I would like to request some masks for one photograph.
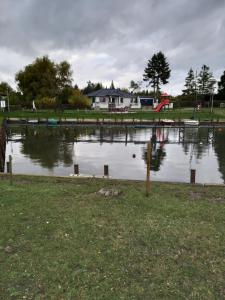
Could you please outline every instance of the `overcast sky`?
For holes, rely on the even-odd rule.
[[[149,58],[155,53],[161,50],[167,57],[172,70],[170,83],[162,88],[172,94],[177,94],[182,90],[187,71],[191,67],[195,70],[200,70],[202,64],[207,64],[217,80],[225,69],[225,0],[62,0],[0,0],[0,81],[7,81],[15,86],[14,80],[15,74],[27,64],[31,63],[37,56],[47,55],[56,61],[67,60],[72,64],[74,81],[82,88],[88,80],[95,82],[100,81],[108,85],[113,79],[116,86],[128,87],[130,80],[142,80],[143,71]]]

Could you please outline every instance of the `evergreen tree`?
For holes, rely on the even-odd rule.
[[[165,56],[162,52],[157,52],[159,53],[154,54],[150,60],[148,62],[147,66],[144,71],[143,78],[143,80],[149,82],[149,84],[154,90],[154,94],[157,90],[158,93],[160,89],[160,85],[164,84],[163,85],[168,83],[168,80],[170,76],[171,71],[169,67],[169,65]]]
[[[103,89],[103,86],[101,82],[96,83],[92,83],[90,80],[87,82],[87,86],[83,89],[83,92],[85,95],[98,90]]]
[[[210,68],[208,66],[204,65],[203,65],[199,74],[198,77],[197,84],[198,82],[198,90],[199,94],[206,95],[211,94],[211,93],[216,82],[213,76],[212,72],[209,71]]]
[[[183,95],[191,95],[195,93],[196,89],[196,83],[193,69],[191,68],[189,71],[187,76],[185,80],[185,89],[183,91]]]
[[[225,71],[224,71],[222,76],[221,77],[219,82],[218,83],[218,94],[222,96],[225,96]]]
[[[115,89],[114,82],[112,80],[111,84],[110,89]]]

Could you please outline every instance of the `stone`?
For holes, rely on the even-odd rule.
[[[5,253],[10,254],[11,254],[15,251],[14,250],[12,246],[6,246],[4,250],[5,250]]]
[[[103,196],[108,197],[118,197],[122,192],[118,190],[114,189],[107,189],[101,188],[103,189],[100,189],[97,193]]]

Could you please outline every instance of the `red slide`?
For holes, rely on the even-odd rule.
[[[169,100],[167,99],[164,100],[158,104],[155,110],[153,111],[156,112],[160,112],[161,110],[164,106],[169,104]]]
[[[166,93],[162,93],[161,97],[161,101],[157,106],[154,111],[155,112],[160,112],[162,108],[166,105],[169,105],[170,103],[169,99],[169,95]]]

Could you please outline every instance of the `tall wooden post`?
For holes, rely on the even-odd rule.
[[[12,157],[13,156],[9,155],[9,165],[10,179],[10,184],[12,184]]]
[[[196,180],[196,170],[195,169],[191,169],[190,176],[190,182],[191,184],[195,184]]]
[[[150,188],[150,172],[151,156],[151,145],[150,141],[147,145],[147,167],[146,182],[146,196],[149,196]]]
[[[74,174],[78,176],[79,174],[79,165],[78,164],[74,164]]]
[[[108,177],[109,175],[109,166],[108,165],[104,165],[104,177]]]

